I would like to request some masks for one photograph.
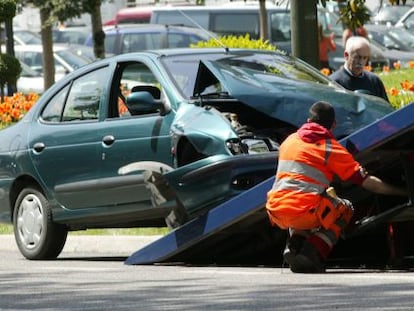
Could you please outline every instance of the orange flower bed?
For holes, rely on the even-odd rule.
[[[21,119],[30,109],[38,99],[39,95],[34,93],[26,94],[16,93],[12,96],[8,96],[4,97],[4,101],[0,103],[1,128],[7,126]]]

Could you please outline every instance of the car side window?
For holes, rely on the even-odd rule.
[[[43,110],[41,114],[41,119],[46,122],[51,122],[56,123],[61,121],[62,112],[64,107],[65,101],[69,88],[69,86],[67,86],[64,88],[55,95],[49,102]]]
[[[134,52],[143,50],[147,49],[147,46],[145,34],[126,34],[122,36],[121,50],[123,53]]]
[[[113,87],[110,99],[111,106],[108,110],[108,117],[112,118],[133,116],[138,114],[129,107],[127,101],[128,97],[132,92],[145,91],[149,93],[155,99],[161,99],[161,91],[160,84],[153,73],[145,64],[137,62],[128,62],[126,63],[120,63],[118,67],[119,68],[115,76],[117,80],[113,82]]]
[[[221,35],[226,35],[230,33],[234,35],[244,35],[248,33],[252,39],[258,39],[259,37],[260,26],[259,25],[259,14],[255,12],[253,13],[246,13],[238,14],[217,12],[219,13],[211,13],[211,24],[210,26],[212,31]]]
[[[104,88],[107,82],[109,76],[107,67],[105,67],[87,74],[77,79],[73,82],[66,101],[65,107],[63,112],[62,121],[95,120],[99,118],[99,108],[102,97],[104,93]]]
[[[31,69],[41,72],[42,70],[43,63],[42,59],[42,55],[40,53],[27,51],[25,52],[16,52],[16,57],[20,59],[23,62],[31,67]]]
[[[287,12],[275,12],[277,13],[272,13],[270,16],[271,32],[271,41],[275,42],[280,41],[290,41],[291,36],[290,23],[290,14]]]
[[[108,68],[105,67],[89,73],[73,81],[73,83],[67,86],[57,93],[49,102],[42,112],[41,117],[42,120],[48,122],[68,122],[73,121],[96,120],[99,118],[99,110],[105,86],[109,77]]]
[[[116,43],[117,35],[115,34],[107,34],[105,37],[105,52],[111,54],[111,53],[115,53],[119,52],[116,50]]]
[[[168,38],[168,48],[185,47],[190,47],[190,44],[195,44],[202,39],[196,36],[187,34],[172,33],[168,33],[167,40]]]
[[[411,31],[414,27],[414,14],[410,14],[412,15],[409,15],[405,21],[405,27]]]

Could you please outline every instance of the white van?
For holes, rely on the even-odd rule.
[[[157,7],[153,9],[150,21],[151,23],[175,25],[182,25],[202,28],[213,32],[219,35],[244,35],[248,33],[252,39],[256,39],[260,38],[259,6],[247,4],[245,5],[237,5],[233,4],[232,6],[211,6]],[[290,50],[291,33],[290,20],[290,9],[285,6],[278,6],[266,4],[269,29],[268,30],[270,41],[278,46],[278,48]]]

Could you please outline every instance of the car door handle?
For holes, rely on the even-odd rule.
[[[35,143],[33,147],[34,150],[39,153],[43,151],[45,148],[45,144],[41,142],[37,142],[39,143]]]
[[[110,135],[108,135],[104,137],[102,141],[104,145],[108,146],[112,145],[115,141],[115,140],[114,136]]]

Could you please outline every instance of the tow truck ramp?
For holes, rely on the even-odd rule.
[[[220,256],[231,253],[240,260],[267,249],[262,255],[271,261],[281,257],[280,249],[284,245],[286,235],[280,235],[281,229],[276,235],[269,223],[264,207],[267,193],[273,185],[273,176],[212,209],[132,254],[124,263],[128,265],[183,262],[197,263],[197,258]],[[368,171],[391,182],[404,182],[409,194],[408,200],[399,198],[395,198],[390,201],[379,199],[377,211],[360,219],[353,224],[352,230],[345,235],[345,239],[351,238],[361,235],[375,227],[395,222],[401,222],[414,221],[414,210],[413,206],[414,192],[414,103],[396,111],[382,119],[344,138],[341,142]],[[249,247],[241,237],[251,236],[260,231],[266,233],[257,237],[258,244],[254,240],[252,245],[261,245],[261,249],[251,249],[247,256],[243,256],[243,250]],[[348,192],[340,192],[341,195],[355,195],[355,188]],[[365,195],[358,192],[355,196],[363,201]],[[410,245],[414,254],[414,241]],[[272,240],[268,243],[263,242],[266,238]],[[349,249],[356,248],[354,243]],[[215,250],[222,247],[222,252]],[[396,176],[403,177],[396,180]]]
[[[130,265],[159,263],[169,261],[182,252],[199,243],[206,240],[233,225],[242,222],[243,219],[250,217],[255,213],[264,214],[264,207],[266,200],[266,194],[273,185],[274,177],[272,177],[231,199],[212,209],[205,214],[196,218],[171,232],[131,255],[124,263]]]

